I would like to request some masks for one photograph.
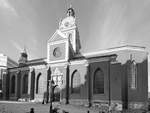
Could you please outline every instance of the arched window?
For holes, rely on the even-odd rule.
[[[93,81],[93,93],[96,94],[104,94],[104,75],[103,71],[99,68],[95,71]]]
[[[26,73],[23,77],[23,86],[22,90],[23,88],[23,92],[25,95],[28,91],[28,75]]]
[[[80,92],[80,74],[77,70],[73,72],[71,80],[71,90],[72,88],[71,92],[73,93],[75,93],[79,94]]]
[[[42,73],[39,73],[36,80],[36,94],[40,93],[39,92],[39,81],[41,74]]]
[[[15,90],[16,78],[14,74],[11,79],[11,93],[14,94],[15,92]]]
[[[132,61],[131,62],[129,69],[130,82],[129,85],[131,89],[136,89],[137,85],[137,66],[135,61],[134,60]]]

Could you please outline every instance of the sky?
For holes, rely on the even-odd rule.
[[[58,28],[59,21],[66,16],[67,9],[71,4],[75,11],[77,24],[79,30],[81,43],[81,52],[85,53],[88,52],[98,51],[109,48],[128,44],[140,46],[145,46],[147,51],[150,52],[150,0],[0,0],[0,52],[8,56],[17,62],[21,53],[25,46],[30,60],[37,58],[46,57],[47,51],[47,42],[48,40]]]
[[[26,48],[28,53],[29,59],[33,59],[37,58],[46,57],[47,51],[47,40],[51,37],[58,27],[59,21],[66,16],[66,11],[68,7],[72,4],[76,14],[77,24],[80,34],[80,38],[82,47],[81,51],[85,53],[86,52],[90,52],[102,50],[107,48],[114,47],[122,45],[131,44],[141,46],[146,46],[148,53],[150,50],[150,37],[149,39],[150,33],[150,0],[93,0],[33,0],[0,0],[0,52],[5,54],[16,61],[19,59],[20,53],[24,47]]]

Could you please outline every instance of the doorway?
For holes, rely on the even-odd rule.
[[[54,100],[52,101],[56,102],[59,102],[60,100],[60,89],[58,85],[55,87],[54,88]]]

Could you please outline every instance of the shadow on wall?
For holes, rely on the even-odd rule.
[[[4,83],[6,87],[6,93],[4,95],[7,99],[12,100],[17,100],[21,98],[23,98],[28,99],[30,96],[28,92],[29,88],[28,86],[29,80],[29,67],[27,66],[23,67],[25,66],[21,67],[12,68],[8,69],[8,73],[5,80],[6,83]],[[24,69],[21,69],[22,68]],[[11,71],[12,70],[14,71]]]
[[[94,91],[95,87],[99,89],[96,90],[101,90],[99,86],[94,86],[94,84],[96,83],[92,82],[94,75],[90,75],[92,73],[88,73],[90,74],[88,75],[84,75],[85,79],[84,85],[83,83],[82,85],[78,78],[75,79],[76,83],[68,83],[72,85],[70,86],[66,89],[67,88],[62,89],[63,94],[63,99],[67,98],[66,97],[66,91],[68,88],[69,92],[69,101],[71,104],[75,104],[78,103],[78,105],[83,104],[87,104],[89,103],[84,101],[87,100],[93,105],[98,102],[98,104],[107,103],[108,105],[110,100],[110,104],[114,104],[114,102],[123,102],[122,104],[123,109],[127,109],[136,104],[133,103],[144,103],[147,101],[148,93],[148,81],[147,59],[144,60],[144,61],[135,64],[133,61],[129,60],[124,64],[119,63],[111,64],[110,65],[110,72],[108,76],[110,76],[110,80],[108,80],[104,79],[104,84],[103,82],[104,88],[104,93],[102,94],[94,94]],[[119,88],[118,92],[114,92],[113,89],[117,86],[117,88]],[[105,87],[105,84],[109,83],[108,81],[110,81],[110,83],[109,87]],[[99,95],[96,99],[93,100],[93,96],[96,96],[94,95]],[[100,95],[104,95],[107,93],[106,99],[105,97]],[[113,95],[118,95],[118,97],[113,97]],[[72,80],[68,82],[73,82],[73,80]],[[88,77],[91,77],[89,80]],[[90,69],[89,72],[91,71]],[[119,104],[121,103],[116,103]],[[79,84],[80,82],[80,86]]]

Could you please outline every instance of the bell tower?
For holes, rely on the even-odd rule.
[[[70,6],[67,10],[66,17],[59,22],[59,26],[58,28],[52,36],[48,41],[47,46],[47,59],[48,63],[55,63],[62,62],[66,62],[71,59],[76,55],[80,53],[81,46],[80,44],[78,28],[77,29],[76,22],[75,12],[74,9],[71,7]]]
[[[75,54],[79,54],[80,52],[81,47],[79,34],[78,29],[76,23],[75,11],[74,10],[72,7],[73,6],[70,6],[67,11],[67,17],[66,17],[62,20],[60,21],[59,26],[59,30],[69,38],[69,41],[72,47],[73,53]]]

